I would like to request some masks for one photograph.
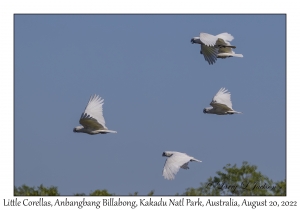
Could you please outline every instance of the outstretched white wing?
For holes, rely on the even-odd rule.
[[[201,45],[201,51],[206,61],[211,65],[216,62],[217,58],[218,50],[218,48],[206,46],[207,45]]]
[[[216,37],[221,39],[224,40],[225,43],[229,45],[231,44],[229,42],[233,40],[234,38],[232,35],[225,32],[217,35],[216,36]]]
[[[224,109],[224,111],[227,111],[232,110],[232,104],[230,96],[231,97],[230,91],[229,93],[225,88],[221,88],[214,97],[210,105],[217,109]]]
[[[170,180],[174,179],[181,166],[186,169],[188,168],[187,166],[188,162],[193,158],[184,153],[174,152],[172,156],[167,158],[167,159],[164,166],[163,173],[164,178]]]
[[[201,42],[205,45],[209,46],[213,46],[215,45],[218,38],[218,37],[215,36],[207,33],[200,33],[200,36],[199,37]]]
[[[88,129],[94,130],[107,129],[105,126],[105,121],[103,115],[103,111],[102,107],[104,99],[100,99],[102,98],[97,95],[94,95],[93,97],[92,95],[88,103],[84,112],[82,114],[79,123],[83,126]]]

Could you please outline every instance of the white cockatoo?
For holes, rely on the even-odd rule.
[[[237,48],[234,46],[230,45],[230,40],[231,42],[234,38],[232,35],[225,32],[226,33],[222,33],[215,36],[207,33],[200,33],[199,37],[194,37],[190,40],[192,44],[196,43],[201,45],[201,49],[200,52],[204,57],[207,62],[211,65],[216,62],[220,48],[225,48],[223,47],[230,48]]]
[[[185,169],[189,169],[188,164],[191,161],[203,162],[201,161],[196,159],[184,153],[173,151],[166,151],[161,155],[168,157],[165,162],[165,164],[163,170],[163,175],[165,179],[171,180],[175,178],[175,176],[179,170],[181,168]]]
[[[78,126],[73,129],[73,132],[80,132],[89,134],[93,135],[96,134],[117,133],[116,131],[108,130],[106,126],[105,125],[105,121],[103,115],[103,111],[102,107],[104,99],[100,99],[102,98],[97,95],[93,95],[95,96],[91,96],[89,101],[85,109],[80,118],[79,123],[83,126]]]
[[[242,112],[238,112],[232,109],[231,95],[225,88],[221,88],[213,98],[210,104],[213,107],[204,108],[203,113],[207,113],[220,115],[235,114],[239,114]]]

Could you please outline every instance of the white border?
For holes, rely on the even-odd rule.
[[[296,120],[299,119],[298,105],[299,87],[299,65],[297,61],[298,53],[298,46],[293,45],[298,44],[299,34],[298,30],[300,24],[299,11],[295,8],[299,8],[295,1],[261,1],[256,0],[248,1],[223,1],[219,0],[211,1],[202,1],[198,0],[188,1],[163,1],[159,0],[145,1],[122,0],[116,1],[70,1],[54,0],[50,1],[30,0],[25,1],[17,0],[13,1],[3,0],[0,3],[1,16],[0,21],[1,32],[0,47],[1,68],[0,72],[1,110],[4,115],[1,120],[0,162],[1,168],[0,182],[1,190],[0,189],[1,198],[13,199],[13,102],[13,14],[18,13],[115,13],[152,13],[150,14],[159,13],[203,13],[252,13],[287,13],[287,53],[288,57],[287,62],[287,99],[290,103],[287,104],[287,168],[287,197],[267,197],[268,200],[284,201],[299,200],[297,193],[300,188],[297,178],[299,174],[299,140],[298,135],[299,126]],[[259,197],[247,197],[247,200],[261,200],[266,199]],[[138,200],[143,197],[120,197],[122,198]],[[277,43],[268,43],[266,39],[266,46],[262,46],[260,50],[264,50],[267,45]],[[68,197],[73,200],[80,200],[83,198]],[[212,197],[210,199],[219,200],[219,197]],[[243,198],[233,198],[242,202]],[[56,198],[46,198],[55,202]],[[106,209],[115,209],[115,207],[106,207]],[[162,197],[167,200],[173,197]],[[159,199],[159,197],[155,197],[152,199]],[[224,199],[229,199],[229,197],[224,197]],[[204,197],[203,200],[210,198]],[[277,110],[281,112],[285,110]],[[103,198],[96,198],[100,200]]]

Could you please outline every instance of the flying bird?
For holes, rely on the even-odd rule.
[[[222,33],[215,36],[207,33],[200,33],[199,37],[194,37],[190,40],[192,44],[196,43],[201,45],[200,55],[202,53],[204,57],[207,62],[211,65],[216,62],[219,53],[219,49],[224,48],[237,48],[229,43],[235,38],[232,35],[225,32],[226,33]]]
[[[89,101],[85,109],[80,118],[79,123],[83,126],[78,126],[73,129],[73,132],[80,132],[89,134],[93,135],[96,134],[117,133],[116,131],[108,130],[106,126],[105,125],[105,121],[103,115],[103,111],[102,107],[104,99],[103,99],[97,95],[93,95],[95,96],[91,96]]]
[[[235,114],[239,114],[242,112],[238,112],[232,109],[231,95],[229,91],[224,88],[221,88],[217,93],[212,100],[210,104],[212,107],[205,108],[203,109],[203,113],[207,113],[220,115]]]
[[[163,175],[165,179],[172,180],[176,177],[175,176],[179,170],[181,168],[185,169],[189,169],[188,164],[191,161],[203,162],[199,160],[198,160],[193,157],[189,156],[185,153],[178,152],[174,151],[166,151],[161,155],[168,157],[166,160],[163,170]]]

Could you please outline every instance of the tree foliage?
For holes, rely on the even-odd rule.
[[[273,191],[273,194],[276,196],[286,196],[286,178],[285,180],[277,182],[276,183],[276,187]]]
[[[17,188],[18,187],[14,187],[14,195],[17,196],[57,196],[61,195],[58,192],[57,187],[52,186],[47,188],[48,187],[44,187],[41,183],[41,185],[37,187],[28,187],[27,185],[23,185]]]
[[[73,195],[75,196],[114,196],[114,194],[109,193],[106,189],[102,190],[96,189],[98,190],[96,190],[92,192],[88,195],[87,195],[84,193],[77,193]]]
[[[235,165],[228,164],[222,169],[225,171],[217,171],[217,176],[211,177],[208,178],[207,182],[201,183],[199,188],[189,188],[181,195],[192,196],[199,196],[203,195],[210,196],[223,195],[246,196],[250,196],[252,195],[259,196],[286,195],[286,184],[285,180],[280,182],[275,183],[270,179],[257,170],[257,166],[253,165],[249,165],[248,162],[244,162],[240,168]]]
[[[105,189],[103,190],[96,190],[88,195],[92,196],[111,196],[115,195],[110,193]]]

